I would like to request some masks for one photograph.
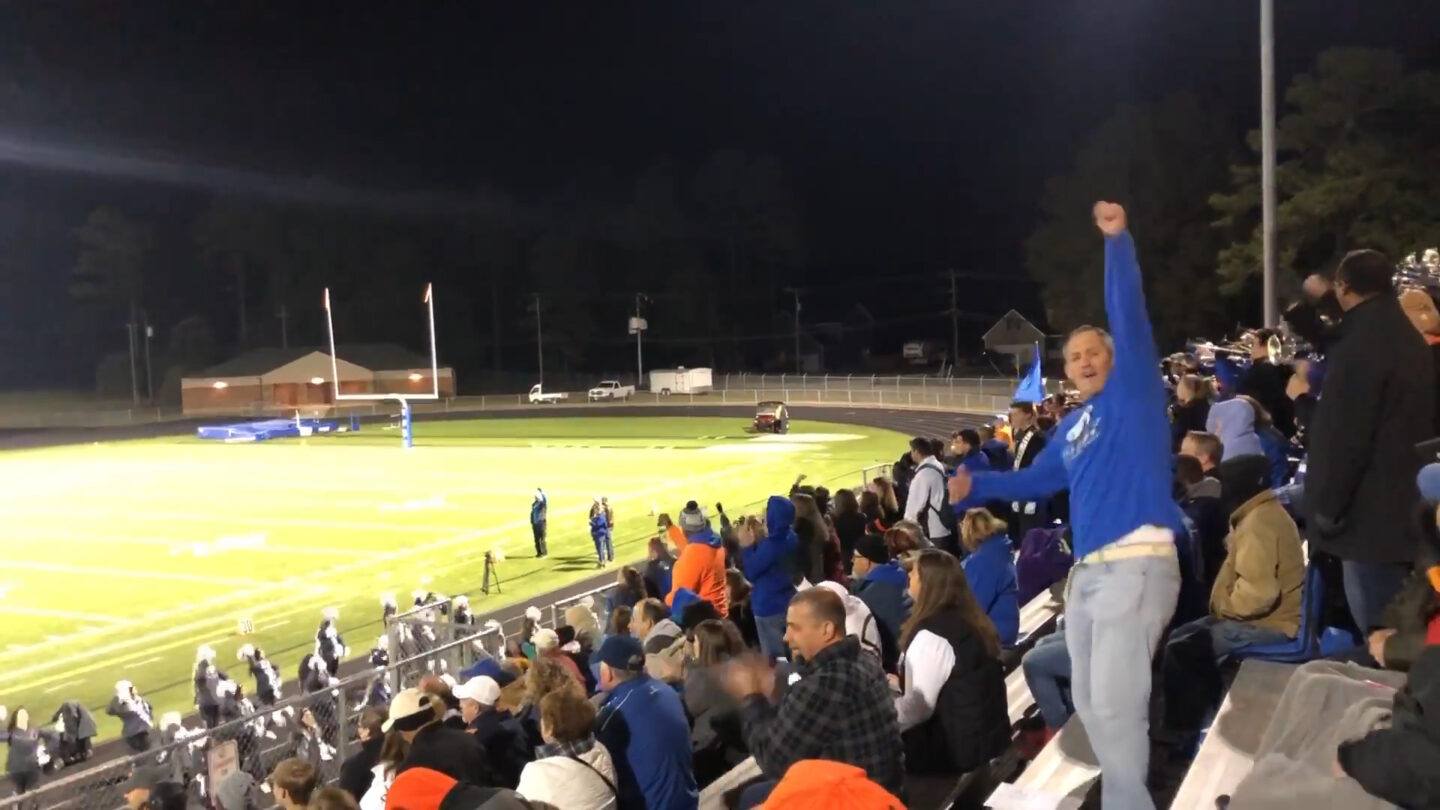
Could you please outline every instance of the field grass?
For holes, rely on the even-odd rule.
[[[0,561],[0,703],[48,716],[65,699],[79,699],[96,711],[105,738],[119,730],[102,712],[117,679],[131,679],[160,711],[193,709],[189,675],[197,645],[213,645],[223,667],[249,688],[249,672],[234,663],[237,646],[248,641],[262,646],[279,665],[292,695],[297,661],[311,646],[322,607],[339,606],[341,628],[353,655],[365,655],[380,632],[379,594],[393,591],[404,605],[421,584],[447,594],[468,593],[478,614],[582,579],[597,570],[585,518],[593,496],[607,495],[617,516],[616,555],[622,561],[639,558],[654,527],[653,511],[678,511],[687,499],[723,503],[734,518],[806,472],[813,483],[856,485],[860,468],[894,458],[906,437],[874,428],[796,421],[787,437],[748,435],[744,418],[594,417],[416,422],[416,448],[404,451],[395,432],[369,428],[356,434],[228,445],[181,437],[0,452],[0,513],[6,517]],[[529,503],[537,485],[550,495],[550,558],[535,560],[528,522]],[[505,549],[503,595],[479,596],[484,551],[497,545]],[[255,635],[238,636],[240,618],[253,619]]]

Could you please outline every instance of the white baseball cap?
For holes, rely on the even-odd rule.
[[[493,706],[498,702],[501,690],[498,684],[493,678],[486,676],[477,676],[454,688],[453,693],[457,699],[469,699],[486,706]]]

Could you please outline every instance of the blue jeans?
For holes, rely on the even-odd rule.
[[[603,564],[614,560],[614,554],[612,541],[609,533],[605,532],[598,536],[592,536],[593,541],[596,549],[598,562]]]
[[[1141,557],[1075,566],[1071,574],[1066,611],[1066,643],[1072,662],[1072,699],[1102,769],[1102,806],[1109,810],[1151,810],[1155,806],[1146,786],[1149,757],[1149,709],[1153,658],[1177,603],[1181,579],[1176,556]]]
[[[1378,563],[1343,560],[1342,565],[1344,590],[1351,614],[1360,632],[1362,641],[1368,637],[1370,630],[1381,625],[1382,614],[1389,603],[1401,589],[1410,566],[1400,563]]]
[[[1045,723],[1051,729],[1060,729],[1075,711],[1068,697],[1068,685],[1071,678],[1071,663],[1063,630],[1040,639],[1031,650],[1023,656],[1021,663],[1024,678]]]
[[[763,780],[749,785],[742,790],[736,806],[737,810],[751,810],[764,804],[778,784],[780,780]]]
[[[756,615],[755,620],[758,639],[762,654],[772,662],[777,658],[786,656],[786,645],[783,639],[786,627],[786,614],[781,614],[764,617]]]
[[[1181,626],[1172,632],[1166,646],[1163,668],[1163,680],[1167,725],[1173,730],[1185,733],[1197,733],[1221,700],[1223,688],[1220,666],[1237,649],[1254,644],[1278,643],[1291,639],[1282,632],[1242,622],[1206,616]]]

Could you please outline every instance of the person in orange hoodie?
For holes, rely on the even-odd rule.
[[[665,600],[667,605],[671,605],[679,589],[689,589],[713,605],[722,616],[728,615],[728,595],[726,575],[726,555],[721,539],[712,529],[709,521],[695,501],[689,501],[679,516],[679,527],[684,535],[684,543],[676,539],[677,559],[673,567],[671,589]]]

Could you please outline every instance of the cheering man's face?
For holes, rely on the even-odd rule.
[[[1068,379],[1078,390],[1082,400],[1088,399],[1102,391],[1115,360],[1110,342],[1101,331],[1087,329],[1071,336],[1065,347],[1065,372]]]

